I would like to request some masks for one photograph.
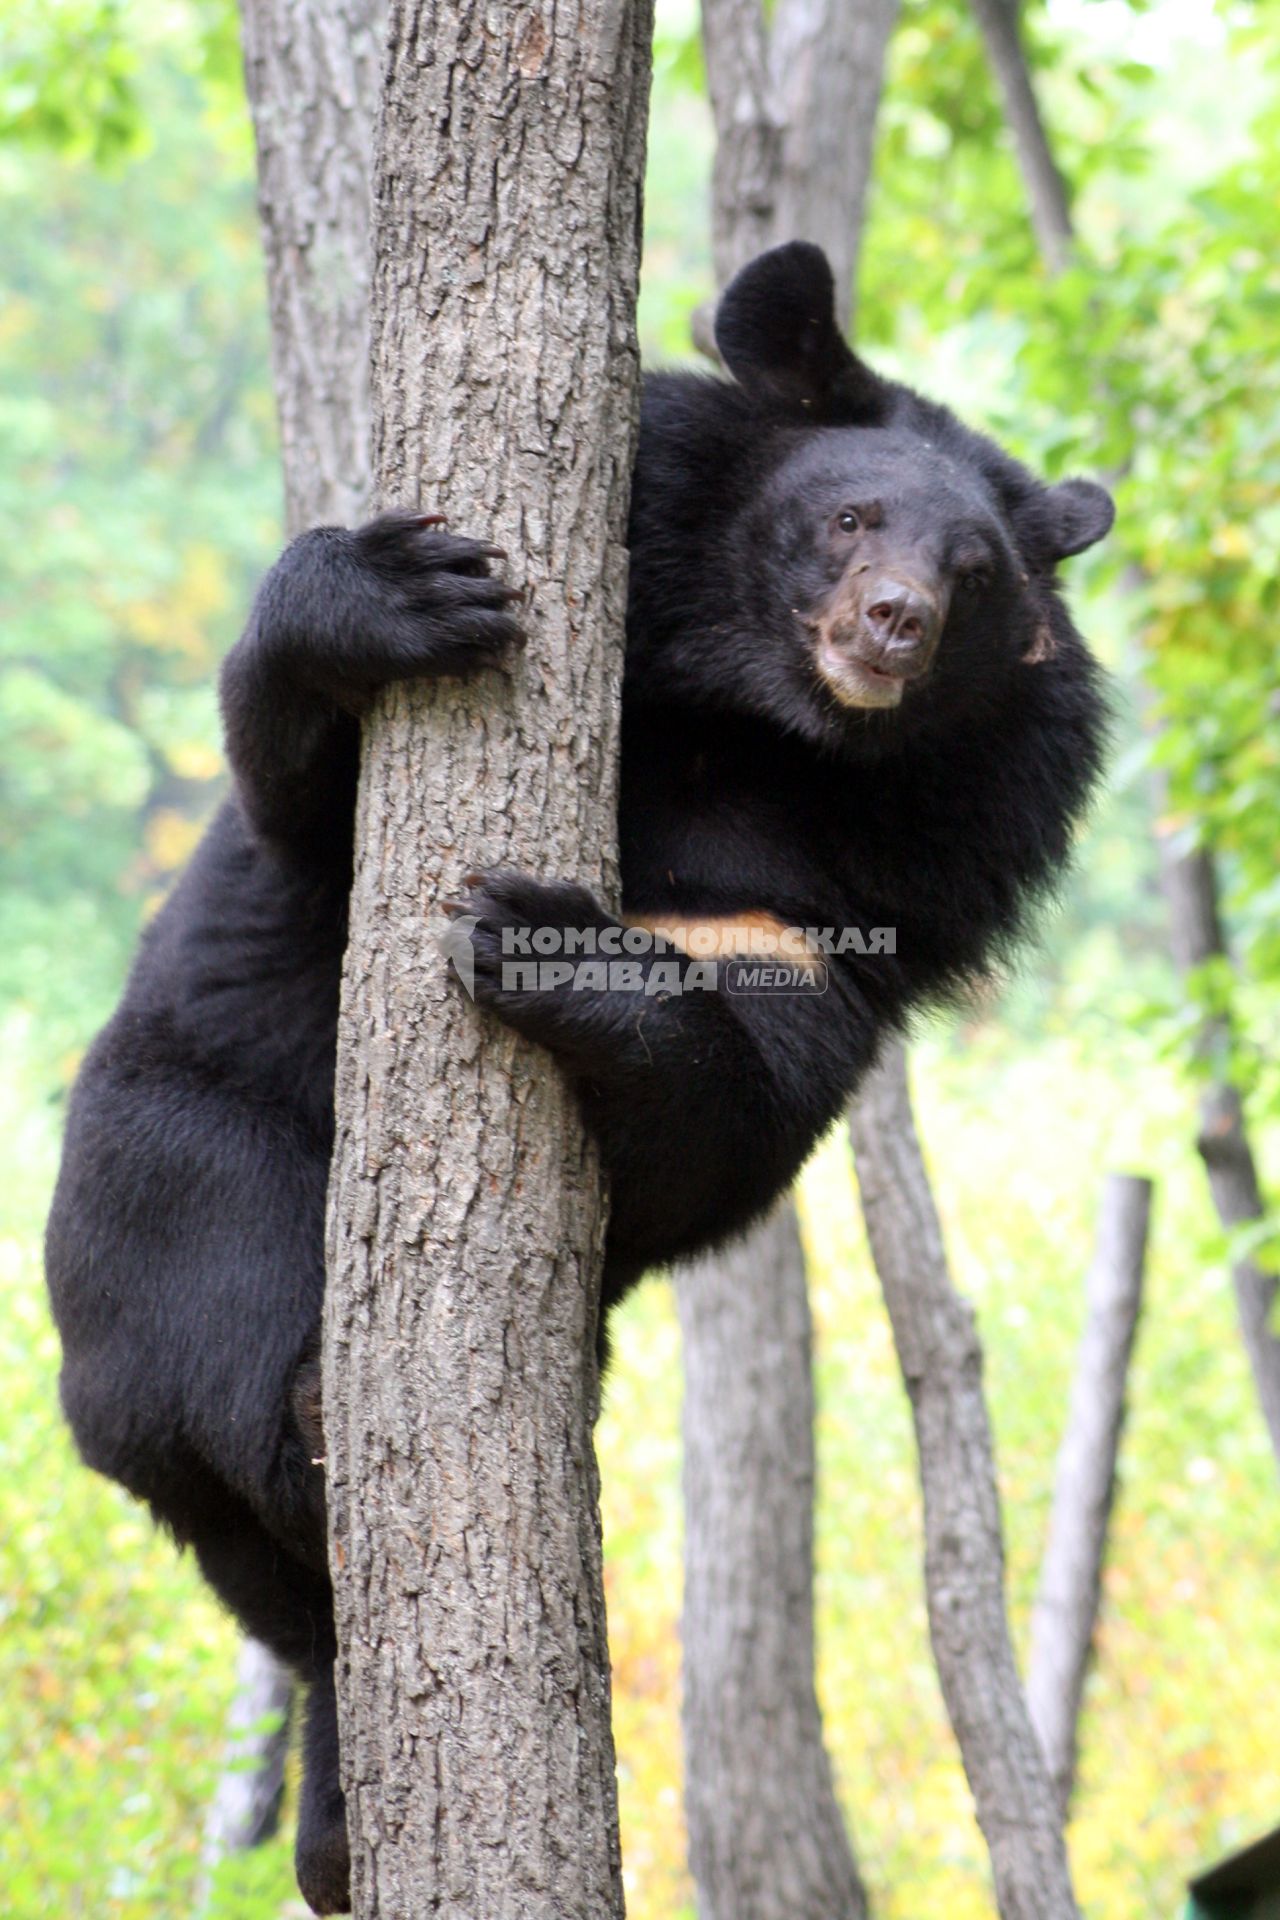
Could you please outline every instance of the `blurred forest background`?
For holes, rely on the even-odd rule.
[[[1114,774],[1060,913],[1002,1000],[923,1034],[915,1055],[918,1105],[957,1275],[980,1313],[1006,1506],[1011,1608],[1023,1632],[1039,1565],[1099,1187],[1109,1166],[1156,1178],[1155,1230],[1069,1844],[1084,1908],[1109,1920],[1178,1913],[1186,1874],[1280,1813],[1280,1483],[1237,1330],[1229,1263],[1195,1150],[1193,1039],[1206,1015],[1232,1009],[1229,1071],[1243,1092],[1266,1185],[1280,1192],[1280,702],[1275,665],[1280,568],[1280,7],[1271,0],[1026,0],[1024,20],[1045,113],[1072,193],[1080,248],[1068,272],[1045,276],[983,48],[962,0],[906,0],[891,55],[858,297],[857,339],[868,355],[996,432],[1042,471],[1119,475],[1117,535],[1070,573],[1081,621],[1116,676]],[[84,1914],[128,1920],[188,1913],[234,1675],[235,1636],[195,1577],[122,1494],[81,1470],[60,1424],[38,1249],[66,1090],[82,1049],[116,997],[137,929],[194,843],[221,773],[213,673],[282,534],[251,142],[233,12],[220,0],[4,0],[0,12],[0,504],[0,1152],[0,1884],[9,1920]],[[920,1579],[918,1494],[909,1418],[840,1135],[805,1175],[802,1196],[818,1326],[820,1686],[833,1758],[877,1911],[886,1920],[989,1915],[989,1871],[929,1657]],[[625,1309],[600,1432],[628,1905],[635,1920],[690,1916],[679,1781],[679,1348],[669,1288],[654,1280]],[[689,315],[711,292],[706,188],[712,147],[693,0],[660,3],[641,332],[649,364],[689,358]],[[1179,981],[1170,959],[1153,832],[1153,751],[1139,715],[1159,717],[1160,826],[1214,848],[1233,952]],[[212,1912],[245,1919],[300,1911],[284,1839],[222,1868]],[[1274,1264],[1274,1221],[1249,1228],[1247,1251]]]

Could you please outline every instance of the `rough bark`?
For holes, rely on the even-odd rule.
[[[1048,1538],[1032,1620],[1027,1678],[1027,1704],[1065,1820],[1075,1781],[1078,1726],[1084,1683],[1093,1643],[1126,1402],[1129,1366],[1141,1305],[1153,1183],[1142,1177],[1111,1173],[1104,1184],[1095,1255],[1088,1275],[1086,1323],[1078,1354],[1065,1436],[1059,1451]]]
[[[684,1606],[686,1795],[691,1853],[701,1920],[835,1920],[866,1913],[865,1899],[836,1802],[814,1685],[813,1564],[814,1444],[810,1322],[803,1255],[794,1208],[789,1200],[744,1244],[693,1270],[678,1287],[685,1360],[684,1480],[688,1531]]]
[[[622,1911],[594,1449],[594,1335],[602,1226],[598,1171],[571,1095],[548,1062],[475,1013],[440,960],[430,907],[472,867],[503,863],[614,887],[616,721],[625,579],[624,535],[637,384],[634,303],[651,20],[644,0],[587,0],[571,13],[524,0],[498,10],[477,0],[394,0],[374,180],[373,370],[375,471],[382,500],[447,509],[456,527],[506,544],[514,577],[530,588],[530,650],[508,677],[389,693],[367,727],[337,1078],[338,1135],[330,1193],[325,1402],[343,1749],[357,1914],[593,1920]]]
[[[257,147],[259,211],[266,258],[274,375],[284,464],[286,523],[290,535],[317,523],[349,524],[365,516],[369,500],[369,208],[372,131],[381,70],[383,0],[242,0],[245,71]]]
[[[685,1560],[683,1723],[690,1857],[703,1920],[861,1919],[867,1903],[835,1795],[816,1699],[813,1632],[813,1393],[806,1280],[795,1210],[790,1201],[741,1246],[676,1274],[685,1355],[684,1442]],[[713,180],[713,236],[718,284],[760,249],[794,236],[816,239],[828,252],[846,320],[850,305],[885,57],[898,0],[780,0],[767,27],[759,0],[703,0],[703,35],[718,144]]]
[[[210,1897],[213,1876],[221,1859],[234,1852],[252,1849],[273,1836],[278,1828],[283,1799],[293,1691],[292,1677],[265,1647],[247,1637],[242,1643],[237,1676],[237,1690],[230,1714],[224,1768],[208,1810],[196,1910],[203,1913]]]
[[[1038,103],[1020,34],[1016,0],[970,0],[1001,93],[1027,191],[1034,230],[1043,260],[1051,273],[1059,272],[1066,264],[1073,241],[1073,226],[1065,182],[1055,162]]]
[[[971,1309],[954,1288],[910,1108],[903,1050],[896,1043],[867,1081],[851,1113],[850,1128],[870,1245],[885,1296],[915,1425],[924,1508],[926,1593],[932,1645],[944,1696],[992,1863],[998,1909],[1003,1920],[1074,1920],[1077,1914],[1056,1798],[1027,1710],[1010,1639],[1003,1587],[1004,1555],[992,1439],[982,1383],[982,1354]]]

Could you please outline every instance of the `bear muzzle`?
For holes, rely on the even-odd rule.
[[[904,574],[860,571],[844,577],[828,605],[808,623],[814,635],[816,671],[841,705],[858,708],[891,708],[900,704],[907,683],[922,679],[933,665],[946,616],[948,597],[940,585],[930,585]]]

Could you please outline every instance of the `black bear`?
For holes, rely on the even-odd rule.
[[[766,1209],[846,1102],[882,1040],[918,1005],[958,991],[1005,953],[1060,870],[1099,769],[1105,718],[1097,671],[1059,596],[1055,564],[1103,536],[1113,515],[1107,494],[1083,480],[1048,487],[944,409],[869,371],[839,338],[825,257],[798,242],[752,262],[722,298],[716,336],[732,379],[664,374],[646,381],[634,490],[620,798],[624,919],[697,950],[690,931],[807,929],[823,949],[823,993],[655,992],[637,1024],[635,991],[515,987],[503,969],[535,925],[619,937],[619,925],[582,889],[503,872],[468,881],[476,998],[553,1052],[577,1085],[612,1184],[605,1303],[647,1269],[733,1234]],[[90,1050],[74,1092],[47,1244],[48,1276],[64,1349],[62,1400],[85,1459],[149,1502],[242,1622],[310,1682],[297,1858],[301,1889],[317,1912],[346,1909],[348,1867],[333,1695],[334,1644],[316,1386],[339,973],[345,937],[361,702],[382,682],[493,666],[521,638],[510,592],[488,570],[495,551],[408,512],[296,539],[267,578],[221,679],[232,792],[143,943],[118,1012]],[[659,940],[638,971],[671,966]]]

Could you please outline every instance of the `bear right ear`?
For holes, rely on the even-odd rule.
[[[886,385],[852,353],[836,325],[833,276],[824,252],[811,242],[793,241],[759,255],[736,274],[718,304],[715,321],[716,344],[726,367],[748,393],[763,395],[802,410],[807,417],[824,424],[874,424],[887,411]]]

